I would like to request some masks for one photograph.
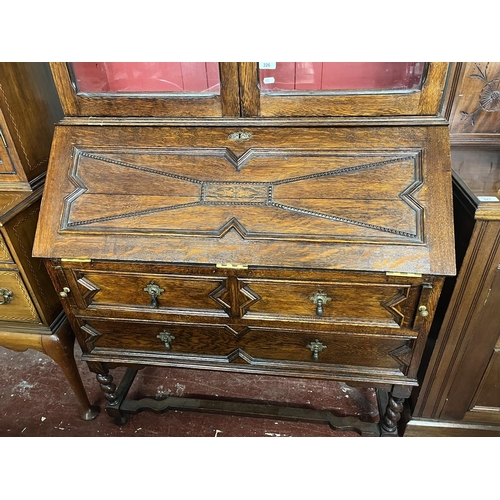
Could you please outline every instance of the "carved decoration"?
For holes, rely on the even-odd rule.
[[[164,159],[163,169],[140,165],[102,153],[75,150],[75,158],[70,178],[76,188],[66,199],[61,231],[84,226],[92,226],[92,230],[99,230],[100,224],[104,224],[106,231],[121,231],[120,223],[113,227],[110,222],[133,218],[139,219],[151,214],[215,206],[261,207],[264,211],[283,212],[285,217],[293,219],[297,216],[319,220],[325,223],[345,224],[367,230],[371,237],[362,231],[354,236],[343,235],[343,238],[368,239],[423,242],[423,209],[413,196],[422,186],[421,162],[419,151],[390,155],[375,152],[365,155],[351,155],[332,152],[299,151],[287,152],[287,157],[325,157],[325,171],[286,178],[273,178],[272,172],[280,169],[269,169],[270,177],[267,182],[205,181],[202,177],[203,168],[192,175],[181,175],[168,171],[169,155],[196,157],[207,162],[207,167],[211,168],[210,159],[215,156],[239,171],[252,159],[276,155],[266,150],[249,150],[239,157],[226,149],[176,150],[166,149],[160,153]],[[300,198],[293,199],[281,198],[276,192],[278,188],[296,183],[299,191],[303,183],[322,181],[326,183],[325,192],[332,192],[335,187],[334,179],[342,176],[344,182],[358,182],[353,174],[400,164],[412,179],[401,192],[393,192],[392,202],[404,204],[408,213],[407,229],[399,228],[400,220],[391,220],[389,214],[386,226],[370,222],[366,213],[360,213],[359,218],[351,213],[343,215],[343,209],[337,214],[305,205]],[[81,167],[82,159],[110,163],[124,169],[131,169],[149,175],[155,175],[170,179],[180,192],[190,192],[189,196],[182,196],[186,201],[182,203],[172,202],[170,197],[161,193],[152,193],[142,209],[124,210],[123,203],[115,209],[92,202],[92,176],[86,181],[85,168]],[[188,234],[194,236],[222,238],[229,230],[234,229],[244,238],[264,238],[299,239],[304,237],[301,233],[293,234],[281,232],[279,226],[264,230],[247,227],[236,217],[223,221],[210,221],[214,226],[207,229],[175,227],[176,218],[168,217],[169,224],[155,229],[166,234],[177,235]],[[312,232],[306,235],[307,239],[324,240],[335,240],[334,230],[322,230],[316,234]],[[78,220],[74,207],[77,200],[80,207],[84,203],[86,214],[94,212],[97,216]],[[147,152],[121,153],[124,158],[142,155],[141,161],[147,161]],[[344,163],[347,156],[352,166],[333,167],[336,158],[341,158]],[[141,231],[140,221],[133,228],[127,225],[127,232]],[[141,193],[136,196],[145,200],[149,197]],[[381,233],[379,237],[372,236],[373,231]]]
[[[395,307],[407,299],[408,290],[405,290],[406,294],[400,291],[385,301],[381,303],[381,306],[385,308],[389,312],[393,315],[395,322],[400,326],[402,326],[404,319],[404,314],[398,309]]]
[[[395,398],[391,396],[387,406],[385,415],[381,422],[382,429],[388,432],[396,432],[397,422],[400,420],[404,405],[405,398]]]
[[[87,334],[86,338],[85,339],[85,344],[88,348],[88,352],[90,352],[94,349],[95,345],[95,343],[102,335],[103,334],[86,323],[80,327],[81,331],[82,331]]]
[[[408,345],[406,344],[396,349],[389,352],[388,354],[394,358],[400,365],[400,370],[405,373],[410,364],[413,354],[413,349]]]
[[[230,296],[229,291],[227,287],[227,280],[225,280],[212,292],[209,295],[209,297],[222,307],[228,316],[231,316],[231,311]]]
[[[475,115],[481,111],[488,112],[495,112],[500,111],[500,78],[489,80],[487,74],[489,63],[487,63],[484,70],[476,63],[476,72],[468,76],[471,78],[481,79],[485,83],[478,97],[478,107],[471,113],[464,111],[460,112],[462,116],[470,119],[472,127],[475,125]]]
[[[251,290],[249,286],[242,282],[238,280],[239,292],[238,298],[240,314],[240,317],[243,317],[248,311],[250,307],[261,299],[259,295]]]
[[[90,280],[82,273],[78,272],[76,275],[76,280],[79,286],[80,294],[84,301],[87,307],[91,304],[95,295],[100,291],[100,287],[99,287]]]
[[[232,334],[235,338],[239,339],[243,337],[243,336],[248,333],[252,331],[251,330],[248,326],[243,327],[242,329],[238,331],[231,326],[229,325],[224,325],[224,328]]]
[[[116,390],[116,386],[113,382],[113,378],[111,374],[107,373],[108,374],[104,374],[98,373],[96,377],[98,381],[105,398],[108,402],[113,403],[117,399]]]
[[[213,291],[209,294],[210,298],[221,306],[229,317],[234,318],[241,318],[246,314],[251,306],[261,299],[261,297],[250,289],[245,283],[239,280],[235,280],[237,293],[236,292],[237,309],[233,310],[231,303],[232,303],[231,294],[226,280]]]

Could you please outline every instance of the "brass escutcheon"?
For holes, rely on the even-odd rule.
[[[0,305],[8,303],[12,301],[14,297],[13,298],[13,293],[11,290],[4,288],[0,288]]]

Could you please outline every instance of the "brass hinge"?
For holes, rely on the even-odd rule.
[[[61,262],[74,262],[87,263],[91,262],[91,259],[87,258],[60,258]]]
[[[421,278],[422,276],[422,274],[414,273],[394,272],[386,272],[387,277],[388,276],[405,277],[412,277]]]
[[[225,263],[217,263],[216,266],[217,268],[230,269],[248,269],[248,265],[243,264]]]
[[[5,148],[8,148],[8,145],[4,135],[1,126],[0,128],[0,137],[3,143]]]

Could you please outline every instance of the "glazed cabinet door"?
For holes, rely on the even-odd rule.
[[[319,117],[429,115],[434,115],[438,113],[449,63],[399,62],[261,62],[257,63],[239,63],[239,71],[242,88],[242,116],[280,117],[294,117],[315,116]]]
[[[233,62],[227,63],[205,62],[74,62],[70,63],[51,63],[52,70],[61,98],[66,116],[167,117],[331,117],[418,116],[438,114],[449,63],[401,62],[378,63],[370,62],[341,63],[329,62]]]
[[[181,117],[207,117],[240,116],[237,63],[199,62],[73,62],[71,63],[50,63],[66,116],[117,116],[156,117],[160,116]]]

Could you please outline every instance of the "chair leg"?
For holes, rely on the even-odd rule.
[[[78,400],[85,410],[81,416],[85,420],[91,420],[95,418],[99,412],[99,408],[91,405],[88,398],[79,373],[74,356],[74,343],[75,339],[67,321],[62,324],[60,328],[51,335],[42,335],[42,344],[43,352],[56,362],[63,372],[66,377]]]

